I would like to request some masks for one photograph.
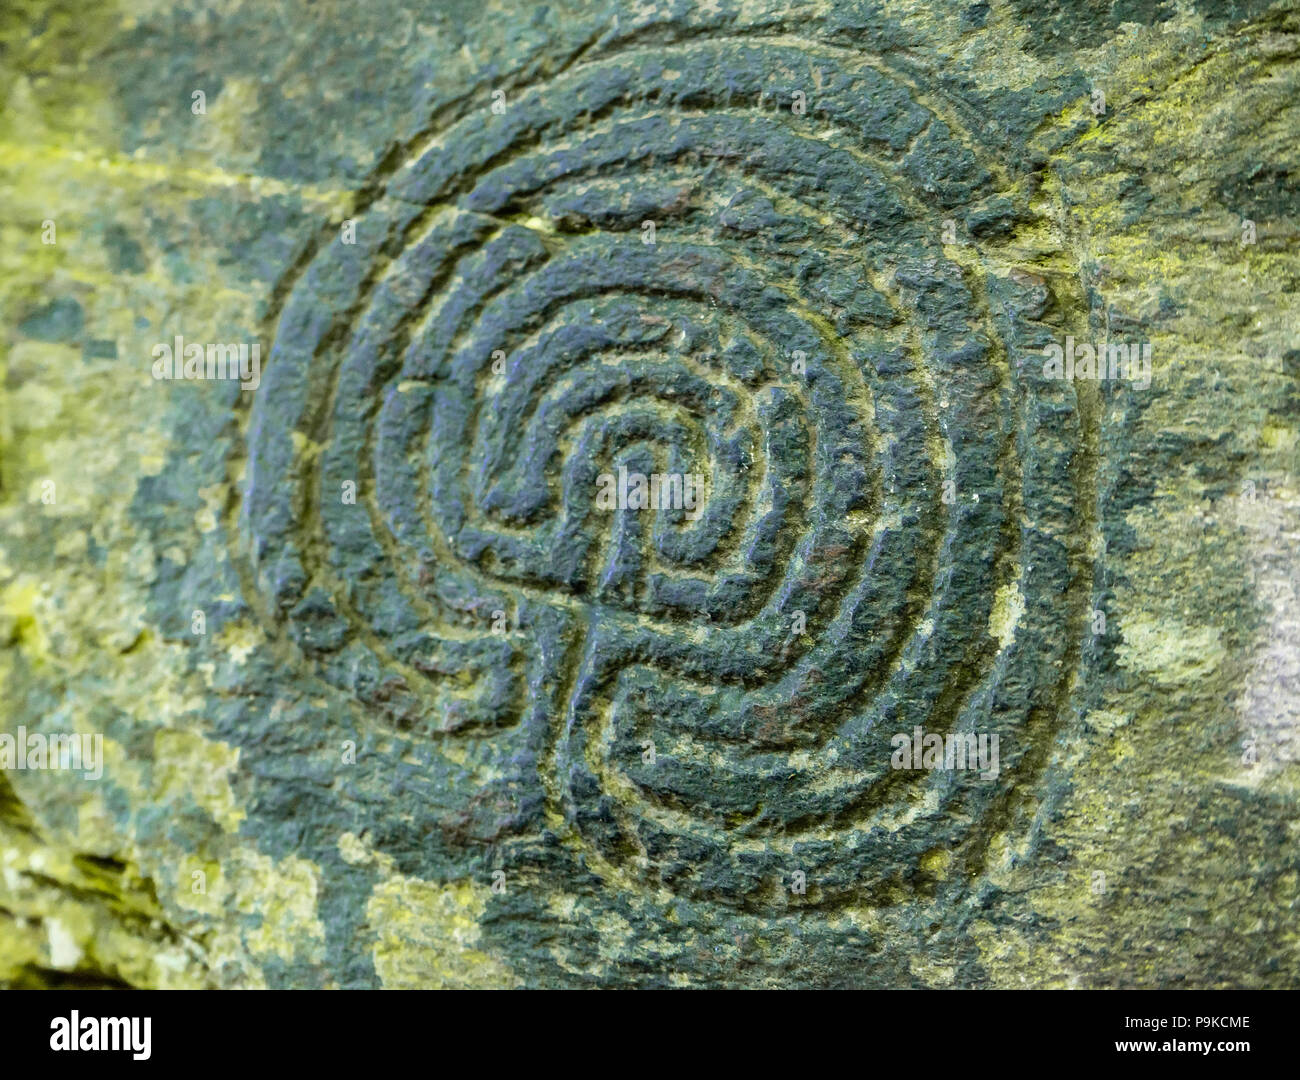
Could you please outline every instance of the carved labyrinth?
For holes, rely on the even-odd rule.
[[[381,174],[350,245],[337,238],[305,266],[284,303],[267,372],[249,418],[239,536],[262,609],[336,685],[412,738],[483,739],[525,723],[547,734],[536,757],[550,822],[602,874],[744,905],[776,903],[791,870],[807,874],[809,902],[888,893],[934,847],[973,852],[995,828],[1009,791],[1041,766],[1077,651],[1087,591],[1079,589],[1079,436],[1049,436],[1080,422],[1071,402],[1015,366],[1016,342],[1033,339],[1032,296],[986,266],[976,245],[949,259],[940,243],[943,218],[999,191],[1000,163],[986,161],[946,107],[875,57],[813,41],[739,38],[622,49],[507,96],[502,114],[480,103]],[[1001,775],[890,770],[890,735],[916,727],[1000,734]],[[627,470],[704,476],[702,512],[598,509],[598,475]]]

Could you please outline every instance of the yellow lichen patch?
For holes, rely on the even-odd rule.
[[[291,434],[291,440],[296,453],[310,460],[318,457],[323,449],[321,444],[313,441],[300,431],[295,430]]]
[[[394,862],[392,857],[382,852],[377,852],[372,849],[365,838],[347,830],[340,835],[337,846],[341,857],[350,865],[361,866],[377,866],[384,874],[393,874]]]
[[[318,917],[319,870],[314,864],[295,855],[276,860],[247,846],[222,853],[219,858],[187,855],[162,883],[173,886],[171,900],[182,908],[208,917],[229,931],[239,924],[239,938],[226,941],[226,959],[246,971],[242,978],[248,980],[248,958],[317,961],[323,956],[324,928]],[[253,917],[251,927],[231,921],[231,913]]]
[[[160,881],[160,894],[169,894],[172,902],[183,908],[213,917],[219,916],[229,893],[229,885],[218,861],[195,854],[184,854],[180,859],[174,875],[164,875]]]
[[[228,778],[238,767],[238,749],[189,731],[159,730],[154,737],[154,780],[156,801],[162,802],[190,797],[212,817],[227,832],[235,832],[246,815],[237,803]]]
[[[919,864],[922,871],[940,880],[944,880],[947,876],[952,859],[951,852],[943,849],[933,849],[922,856]]]
[[[257,624],[242,620],[226,624],[222,629],[217,639],[221,647],[226,649],[235,663],[243,663],[251,653],[263,645],[266,640],[265,632]]]
[[[480,922],[491,890],[468,880],[443,884],[396,876],[376,886],[367,909],[368,919],[379,935],[374,948],[375,969],[386,989],[504,988],[516,985],[518,981],[501,961],[475,947],[481,938]]]
[[[1112,734],[1130,723],[1131,718],[1127,715],[1111,710],[1092,710],[1085,716],[1085,723],[1094,730],[1107,734]]]
[[[925,985],[931,987],[938,987],[951,986],[954,982],[956,975],[956,968],[950,964],[936,963],[920,957],[915,957],[909,960],[909,968],[912,974]]]
[[[371,861],[372,855],[361,839],[354,832],[348,831],[340,835],[338,845],[340,856],[350,865],[366,865]]]
[[[1014,581],[998,589],[989,621],[989,634],[998,641],[1002,648],[1006,648],[1014,640],[1016,627],[1025,609],[1024,599],[1018,588],[1018,584]]]
[[[323,956],[324,928],[317,915],[319,872],[315,865],[296,856],[290,856],[278,861],[254,852],[240,852],[236,860],[238,889],[237,910],[262,916],[260,927],[244,935],[248,949],[257,957],[275,956],[286,961],[296,959],[318,960]]]
[[[1117,650],[1121,665],[1144,675],[1164,685],[1175,685],[1202,677],[1213,672],[1227,654],[1220,641],[1220,632],[1214,627],[1188,625],[1173,619],[1154,620],[1137,617],[1126,619],[1123,625],[1123,643]]]
[[[1300,439],[1300,431],[1293,427],[1284,427],[1269,424],[1262,427],[1260,431],[1260,441],[1262,446],[1269,450],[1292,451],[1296,449],[1298,439]]]
[[[547,903],[548,911],[558,920],[565,923],[572,922],[577,904],[577,897],[572,895],[556,895],[548,898]]]
[[[39,660],[48,657],[49,644],[36,613],[42,597],[42,591],[38,583],[31,579],[24,577],[13,582],[0,591],[0,640],[14,643],[32,660]]]
[[[195,526],[199,533],[206,533],[215,530],[222,510],[228,489],[228,484],[217,484],[200,488],[198,493],[204,504],[195,514]]]

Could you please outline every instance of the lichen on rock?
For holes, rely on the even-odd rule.
[[[391,0],[354,6],[17,2],[0,27],[0,737],[94,739],[103,775],[42,763],[0,769],[0,985],[20,987],[1279,987],[1296,985],[1300,363],[1296,353],[1300,19],[1292,4],[1092,5],[876,3],[557,4],[515,11]],[[948,750],[892,765],[891,740],[915,734]],[[207,378],[241,355],[258,379]],[[155,350],[176,346],[168,380],[153,377]]]

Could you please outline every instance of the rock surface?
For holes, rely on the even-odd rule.
[[[0,327],[0,736],[88,735],[101,767],[0,770],[0,984],[11,986],[420,987],[579,986],[1280,987],[1297,985],[1297,764],[1300,759],[1300,198],[1300,14],[1289,4],[902,3],[551,5],[19,3],[0,20]],[[644,512],[595,500],[603,477],[700,477],[700,500]],[[982,768],[898,768],[917,731],[982,735],[998,754]],[[244,381],[155,378],[166,345],[184,376],[185,345],[245,345]],[[1089,379],[1084,346],[1133,363]],[[1052,345],[1079,366],[1054,378]]]

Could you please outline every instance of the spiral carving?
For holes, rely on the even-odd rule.
[[[945,250],[943,219],[996,194],[1007,173],[962,126],[962,113],[881,59],[818,41],[751,37],[615,48],[441,125],[381,175],[354,233],[319,250],[289,292],[249,426],[240,537],[269,616],[330,679],[398,729],[432,739],[480,739],[525,721],[549,732],[537,766],[551,827],[574,838],[592,867],[613,879],[746,905],[782,902],[785,875],[804,872],[812,902],[889,892],[937,843],[963,853],[986,841],[1015,783],[1040,766],[1084,611],[1078,593],[1058,587],[1079,571],[1080,443],[1055,431],[1081,422],[1067,402],[1015,359],[1041,329],[1042,297],[987,261],[978,244]],[[889,736],[916,727],[1001,734],[1001,775],[891,769]],[[701,477],[698,506],[601,507],[602,475]]]

